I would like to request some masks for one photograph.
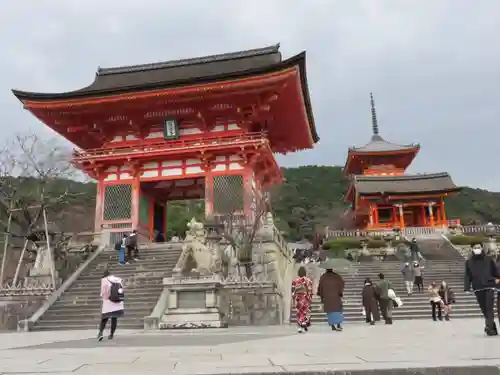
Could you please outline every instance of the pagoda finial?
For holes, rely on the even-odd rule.
[[[377,120],[375,105],[375,104],[372,92],[371,94],[370,92],[371,103],[371,107],[372,123],[372,127],[373,135],[379,135],[379,130]]]

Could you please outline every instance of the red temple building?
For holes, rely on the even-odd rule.
[[[388,142],[380,136],[373,96],[371,96],[372,127],[373,132],[371,142],[361,147],[353,147],[349,149],[346,163],[344,169],[344,173],[350,176],[351,181],[344,200],[350,204],[353,221],[356,228],[374,230],[424,226],[429,227],[443,227],[447,225],[445,202],[446,197],[459,192],[460,188],[455,185],[448,173],[424,174],[405,174],[406,170],[420,150],[420,144],[399,145]]]
[[[135,228],[143,236],[152,238],[155,230],[164,232],[166,228],[166,202],[170,200],[204,199],[206,216],[227,214],[229,194],[236,203],[236,210],[249,216],[255,208],[255,197],[271,185],[281,182],[282,175],[273,154],[312,148],[319,139],[315,129],[308,90],[304,52],[284,60],[277,46],[211,56],[143,65],[98,69],[93,84],[75,91],[52,94],[13,90],[14,94],[34,116],[75,145],[73,162],[96,181],[98,186],[95,221],[96,232],[106,228],[117,235]]]

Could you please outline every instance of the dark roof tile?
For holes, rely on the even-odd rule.
[[[357,193],[362,195],[377,194],[390,194],[413,193],[426,193],[435,192],[456,191],[461,190],[453,182],[448,173],[438,173],[434,174],[403,175],[399,176],[367,176],[359,175],[353,176],[354,187]]]

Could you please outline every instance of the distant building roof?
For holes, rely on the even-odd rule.
[[[400,151],[416,149],[420,148],[420,144],[413,144],[401,145],[392,143],[385,140],[378,134],[373,134],[371,140],[369,143],[363,146],[359,147],[353,147],[349,148],[349,152],[365,152],[369,153],[374,152],[383,152]]]
[[[354,189],[359,195],[382,194],[424,193],[439,192],[452,192],[461,190],[453,182],[448,173],[437,173],[435,174],[401,175],[402,176],[371,176],[357,175],[353,176]]]

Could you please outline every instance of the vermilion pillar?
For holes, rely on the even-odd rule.
[[[132,229],[138,229],[139,225],[139,210],[140,188],[140,182],[138,177],[135,177],[132,183],[131,208]]]
[[[402,230],[405,226],[404,215],[403,205],[401,203],[399,206],[399,211],[400,227]]]
[[[214,178],[212,173],[208,172],[205,175],[205,216],[207,217],[211,217],[214,213],[214,207],[213,203],[214,193]]]
[[[373,207],[374,213],[374,221],[376,226],[379,226],[379,216],[378,207],[376,203],[375,203]]]
[[[421,221],[420,221],[423,226],[427,225],[427,220],[424,206],[422,204],[420,207],[420,213]]]
[[[97,182],[96,202],[95,215],[95,232],[97,233],[101,232],[102,228],[103,210],[103,204],[104,194],[103,181],[101,177]]]
[[[447,225],[447,219],[445,211],[445,204],[443,199],[441,199],[440,203],[442,219],[443,223],[443,225]]]

